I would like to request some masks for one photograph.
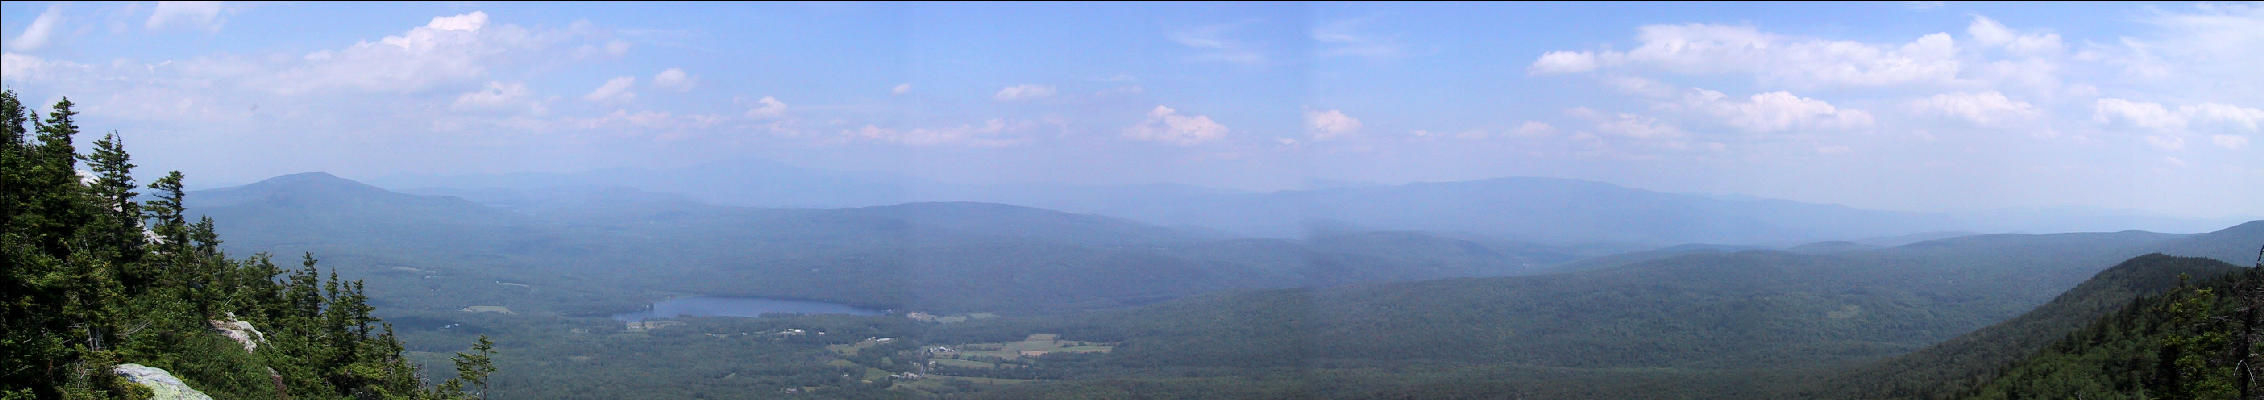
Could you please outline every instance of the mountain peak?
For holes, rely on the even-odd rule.
[[[332,180],[339,181],[351,181],[326,172],[316,171],[291,174],[281,175],[263,180],[257,183],[282,183]]]
[[[241,186],[199,191],[190,196],[191,202],[201,206],[213,206],[235,204],[247,201],[277,201],[289,203],[336,203],[345,202],[349,199],[369,199],[415,197],[394,192],[323,172],[306,172],[278,176]]]

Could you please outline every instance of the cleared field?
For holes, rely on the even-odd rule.
[[[989,362],[974,361],[959,359],[944,358],[932,359],[938,366],[948,366],[968,368],[979,368],[988,369],[998,367],[994,364]]]
[[[1013,361],[1028,357],[1037,357],[1052,353],[1103,353],[1111,351],[1115,347],[1113,343],[1074,341],[1060,340],[1059,334],[1030,334],[1023,341],[1011,342],[976,343],[954,346],[954,353],[935,355],[939,359],[980,360],[998,360]]]

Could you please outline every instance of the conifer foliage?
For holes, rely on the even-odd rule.
[[[184,207],[183,175],[176,170],[144,187],[133,182],[132,164],[120,134],[113,132],[94,142],[92,151],[81,155],[73,145],[80,131],[71,100],[59,100],[42,119],[11,91],[0,92],[0,391],[0,399],[148,398],[148,390],[125,381],[111,371],[119,363],[135,363],[165,369],[195,388],[220,399],[364,399],[475,399],[492,368],[493,346],[483,335],[472,353],[457,355],[458,376],[430,389],[419,380],[391,326],[374,317],[361,281],[342,281],[333,270],[325,276],[312,253],[304,255],[298,270],[279,269],[266,253],[235,260],[222,252],[210,217],[191,222]],[[251,347],[221,335],[218,326],[244,321],[264,332]],[[143,188],[154,199],[137,202]]]

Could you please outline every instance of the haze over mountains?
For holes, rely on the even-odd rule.
[[[371,279],[372,300],[391,309],[412,337],[449,337],[442,326],[479,322],[484,332],[526,322],[486,321],[454,311],[470,305],[501,305],[525,314],[570,320],[630,310],[649,299],[689,294],[811,299],[898,310],[1006,315],[997,321],[932,332],[935,341],[991,341],[1038,330],[1122,343],[1114,355],[1053,373],[1120,369],[1150,374],[1193,374],[1317,365],[1421,365],[1464,373],[1507,373],[1510,381],[1565,374],[1553,387],[1629,388],[1609,382],[1626,368],[1665,368],[1673,373],[1629,375],[1732,397],[1800,388],[1728,384],[1771,374],[1818,374],[1927,348],[1973,332],[2033,310],[2122,260],[2152,252],[2240,261],[2264,240],[2264,220],[2193,235],[2136,231],[2048,234],[1961,234],[1936,232],[1919,216],[1789,202],[1653,193],[1591,182],[1531,178],[1247,194],[1190,194],[1184,200],[1228,211],[1156,206],[1147,214],[1191,222],[1175,226],[999,203],[927,202],[844,208],[767,208],[707,204],[694,196],[590,185],[515,187],[399,193],[321,173],[304,173],[237,187],[190,193],[190,211],[216,217],[230,253],[314,251],[352,277]],[[2095,307],[2075,311],[2034,311],[2052,321],[2086,320],[2106,311]],[[1641,245],[1683,238],[1743,238],[1747,244]],[[1346,366],[1360,386],[1405,377]],[[508,377],[559,389],[592,384],[523,375]],[[1087,390],[1094,381],[1073,381],[1014,390]],[[2024,336],[1990,343],[2026,349],[2041,339]],[[1336,215],[1323,223],[1296,219],[1308,215]],[[1554,243],[1527,239],[1554,230]]]
[[[2199,219],[2152,216],[2137,213],[2074,209],[1947,213],[1892,212],[1751,197],[1662,193],[1590,181],[1548,178],[1503,178],[1472,181],[1378,185],[1351,184],[1317,189],[1253,192],[1168,184],[1113,186],[1049,184],[982,185],[945,183],[888,173],[836,171],[797,167],[761,159],[742,159],[667,170],[613,169],[573,173],[537,173],[445,176],[399,175],[372,181],[378,185],[414,193],[454,195],[493,205],[524,206],[529,199],[587,192],[609,187],[680,196],[701,203],[754,207],[839,208],[940,201],[980,201],[1111,216],[1160,225],[1212,229],[1235,235],[1293,238],[1330,230],[1420,230],[1447,234],[1462,233],[1557,245],[1615,243],[1660,246],[1690,243],[1790,245],[1822,240],[1849,240],[1950,231],[2035,233],[2137,229],[2170,232],[2203,232],[2247,220],[2242,218]]]

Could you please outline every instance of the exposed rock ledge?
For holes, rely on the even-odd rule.
[[[152,400],[213,400],[213,398],[188,386],[184,382],[162,369],[129,363],[115,366],[114,372],[134,383],[150,388],[154,394]]]
[[[231,312],[226,320],[212,320],[208,321],[212,328],[243,345],[247,353],[255,350],[258,344],[265,341],[263,334],[247,322],[236,319]]]

